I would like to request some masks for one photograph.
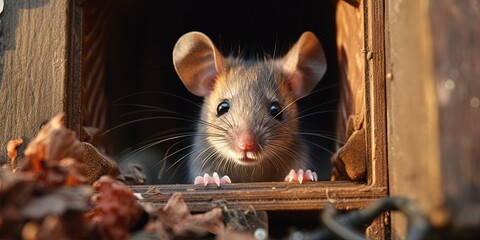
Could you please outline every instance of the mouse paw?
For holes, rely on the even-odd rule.
[[[231,183],[231,182],[230,178],[226,175],[220,178],[217,172],[214,172],[211,177],[208,173],[203,174],[205,175],[203,176],[197,176],[194,181],[194,184],[197,185],[202,185],[202,184],[206,186],[209,184],[215,184],[218,186],[220,186],[222,184],[226,184]]]
[[[318,177],[316,172],[312,172],[311,170],[304,171],[303,169],[298,170],[298,172],[296,172],[293,168],[285,178],[285,181],[292,182],[297,182],[301,183],[304,181],[318,181]]]

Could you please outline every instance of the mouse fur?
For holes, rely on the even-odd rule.
[[[173,59],[175,70],[186,87],[192,94],[203,97],[204,101],[196,127],[194,140],[188,159],[189,175],[191,179],[203,174],[217,172],[222,175],[228,175],[233,182],[249,182],[282,181],[291,169],[304,169],[308,167],[307,145],[299,133],[299,116],[296,100],[306,96],[316,86],[326,72],[326,60],[321,44],[312,32],[304,32],[284,57],[276,59],[248,60],[230,56],[226,57],[221,54],[208,36],[200,32],[190,32],[179,38],[174,48]]]

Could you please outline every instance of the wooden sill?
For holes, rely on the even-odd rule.
[[[271,182],[263,182],[259,183],[241,183],[224,185],[220,188],[213,186],[198,186],[189,184],[169,185],[134,185],[129,187],[136,193],[140,193],[143,198],[142,202],[148,202],[157,207],[163,207],[174,192],[182,193],[187,204],[192,212],[198,212],[207,211],[215,207],[225,207],[229,209],[245,209],[252,208],[256,210],[274,211],[281,210],[314,210],[323,209],[328,204],[332,204],[338,209],[342,209],[346,210],[360,208],[364,207],[381,198],[387,196],[387,189],[384,187],[374,187],[362,183],[342,182],[309,182],[301,184],[297,183]]]

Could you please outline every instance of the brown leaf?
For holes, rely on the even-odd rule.
[[[76,138],[74,132],[64,127],[64,114],[60,113],[54,117],[44,125],[42,127],[37,135],[28,145],[24,152],[27,162],[19,171],[32,173],[36,175],[36,179],[39,183],[54,189],[63,185],[72,186],[86,183],[87,179],[84,176],[85,172],[82,163],[84,151],[82,144]]]
[[[42,219],[50,215],[55,215],[60,216],[70,211],[79,212],[86,212],[89,208],[89,199],[93,192],[90,187],[85,185],[86,186],[68,187],[62,187],[51,193],[31,199],[27,205],[22,208],[22,215],[29,219]]]
[[[166,205],[161,209],[158,210],[157,215],[160,221],[167,226],[172,231],[175,236],[186,237],[201,237],[207,235],[209,232],[214,233],[223,228],[224,227],[223,222],[222,212],[220,208],[213,209],[205,213],[192,215],[183,198],[182,194],[178,193],[174,193],[170,198]]]
[[[123,239],[129,235],[131,230],[137,223],[144,213],[143,208],[138,203],[136,198],[131,190],[122,183],[109,176],[103,176],[93,184],[94,190],[99,192],[99,195],[94,199],[95,205],[94,209],[86,216],[97,224],[103,237],[106,239]]]
[[[8,152],[10,158],[17,159],[24,153],[25,157],[25,164],[16,167],[15,173],[5,168],[0,169],[0,239],[17,239],[21,237],[28,239],[67,239],[80,238],[97,239],[98,234],[85,220],[84,213],[91,207],[90,196],[94,193],[90,185],[83,185],[86,181],[82,164],[83,148],[73,132],[65,128],[63,114],[59,114],[53,118],[41,128],[38,134],[28,145],[25,150],[21,152],[19,146],[23,147],[26,143],[25,139],[9,141]]]
[[[23,144],[23,139],[19,138],[19,139],[10,140],[7,144],[7,154],[11,160],[11,166],[12,170],[15,170],[17,167],[17,163],[16,158],[17,158],[19,154],[17,150],[17,148]]]
[[[62,219],[63,228],[69,231],[70,236],[79,236],[79,234],[86,234],[85,228],[83,222],[83,213],[90,208],[89,198],[93,192],[90,186],[86,185],[71,187],[62,187],[54,189],[46,188],[36,181],[36,175],[23,172],[18,172],[13,174],[9,171],[0,171],[0,239],[10,239],[14,236],[22,234],[26,234],[30,236],[40,231],[45,232],[49,232],[42,223],[49,216],[56,216]],[[27,229],[23,227],[26,223],[31,223]]]
[[[76,138],[75,133],[65,127],[64,121],[65,115],[61,113],[52,118],[47,124],[42,127],[37,135],[29,144],[25,151],[25,155],[32,165],[34,171],[40,171],[43,169],[43,165],[42,161],[53,162],[57,162],[65,158],[72,158],[82,162],[84,152],[81,143]]]
[[[20,233],[25,219],[21,212],[22,207],[27,204],[33,194],[36,191],[35,182],[31,177],[23,174],[12,174],[10,170],[3,169],[0,173],[0,239],[11,239]]]

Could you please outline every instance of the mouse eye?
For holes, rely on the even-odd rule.
[[[274,102],[270,105],[269,110],[269,114],[273,117],[278,120],[282,120],[282,109],[279,103],[278,102]]]
[[[230,105],[228,101],[227,100],[223,100],[217,107],[217,117],[218,117],[228,112],[230,107]]]

